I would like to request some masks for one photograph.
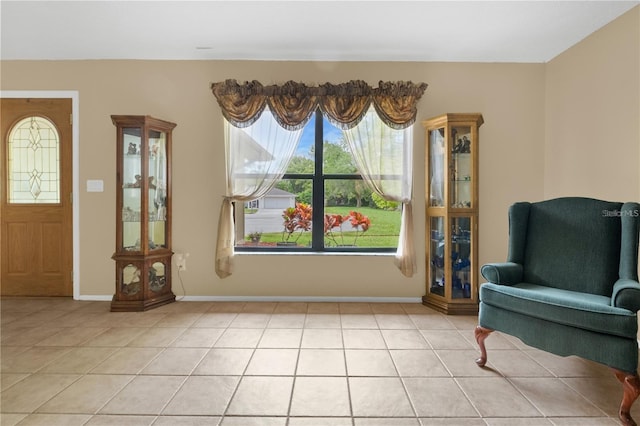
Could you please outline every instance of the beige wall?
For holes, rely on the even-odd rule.
[[[638,170],[628,173],[624,170],[639,163],[637,109],[635,125],[618,117],[632,114],[621,106],[602,108],[597,120],[579,121],[581,109],[589,109],[584,98],[574,99],[563,70],[582,58],[560,57],[551,64],[392,63],[326,62],[152,61],[2,61],[1,90],[78,90],[80,102],[80,295],[85,296],[108,296],[114,293],[114,263],[111,259],[115,243],[115,129],[110,120],[110,114],[147,114],[178,123],[174,133],[173,179],[173,245],[174,251],[191,253],[183,279],[187,296],[287,296],[418,297],[425,293],[424,206],[424,131],[418,122],[415,127],[415,231],[419,268],[414,278],[406,278],[395,268],[391,257],[326,255],[322,256],[244,255],[236,257],[236,274],[222,281],[215,276],[213,265],[218,213],[224,191],[222,114],[209,90],[210,83],[228,78],[278,84],[291,79],[311,84],[362,79],[376,86],[379,80],[409,80],[430,84],[419,106],[418,121],[446,112],[481,112],[486,120],[480,131],[480,263],[503,260],[506,255],[508,205],[519,200],[540,200],[546,196],[569,192],[637,199],[639,183]],[[612,174],[606,175],[611,181],[633,178],[632,189],[610,194],[582,179],[569,180],[561,168],[564,161],[587,176],[589,170],[574,161],[572,150],[559,149],[573,131],[581,135],[572,142],[580,148],[580,158],[602,160]],[[616,41],[637,30],[637,15],[626,16],[601,32]],[[619,67],[612,66],[590,71],[591,79],[585,82],[587,100],[595,81],[610,80]],[[594,135],[610,135],[614,130],[622,147],[603,151]],[[632,86],[637,103],[638,83],[615,77],[608,85],[619,92]],[[103,179],[106,185],[104,193],[86,193],[87,179]],[[608,49],[590,45],[590,39],[580,56]],[[179,295],[183,292],[174,272],[174,290]],[[552,130],[545,145],[545,120]],[[614,58],[629,67],[628,56]],[[559,190],[551,190],[551,184],[561,178]],[[559,120],[565,108],[568,120]],[[588,149],[597,149],[597,154],[587,155]],[[633,109],[632,101],[626,100],[626,108]],[[560,151],[551,159],[545,153]],[[611,167],[621,161],[628,167]]]
[[[640,201],[640,6],[632,10],[550,61],[546,68],[546,113],[544,191],[545,198],[569,195],[586,196],[618,201]]]

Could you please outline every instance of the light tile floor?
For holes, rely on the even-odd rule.
[[[478,354],[473,334],[475,316],[444,316],[420,304],[178,302],[145,312],[112,313],[108,302],[75,301],[65,298],[37,299],[2,299],[1,304],[1,390],[0,425],[87,425],[222,425],[262,426],[381,425],[616,425],[622,389],[608,368],[573,357],[561,358],[529,348],[514,338],[494,332],[487,340],[489,367],[482,370],[473,363]],[[640,420],[639,402],[631,413]]]

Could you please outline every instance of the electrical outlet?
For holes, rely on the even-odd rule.
[[[177,265],[178,271],[184,271],[187,269],[186,266],[186,260],[189,255],[189,253],[176,253],[174,256],[176,267]]]

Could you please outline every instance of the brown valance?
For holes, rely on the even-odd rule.
[[[282,85],[273,85],[265,86],[256,80],[241,84],[231,79],[223,82],[213,83],[211,89],[221,108],[224,116],[235,127],[247,127],[257,120],[267,105],[277,122],[283,127],[290,130],[297,130],[303,128],[318,107],[334,125],[342,129],[352,128],[363,118],[372,103],[381,119],[390,127],[396,129],[406,128],[415,122],[417,111],[416,104],[428,86],[424,83],[416,84],[404,81],[394,82],[379,82],[379,86],[375,89],[362,80],[354,80],[340,84],[327,83],[317,86],[308,86],[303,83],[289,81]]]

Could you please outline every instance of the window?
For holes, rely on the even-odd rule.
[[[261,236],[272,233],[262,228],[245,233],[245,202],[255,200],[265,208],[288,202],[282,214],[281,243],[293,237],[294,231],[300,231],[294,241],[287,241],[298,251],[392,251],[382,242],[363,242],[362,235],[373,236],[373,225],[387,223],[349,208],[349,215],[329,212],[334,207],[348,207],[352,196],[346,191],[340,191],[351,181],[357,209],[363,209],[364,188],[368,188],[390,203],[371,198],[377,209],[394,211],[394,203],[402,203],[401,216],[394,262],[403,275],[410,277],[417,272],[413,236],[412,189],[412,126],[416,118],[416,104],[428,86],[424,83],[416,84],[409,81],[387,82],[380,81],[376,89],[360,79],[338,84],[327,83],[310,87],[303,83],[288,80],[285,84],[264,86],[258,81],[240,83],[229,78],[223,82],[212,83],[211,88],[225,118],[225,193],[221,204],[216,245],[215,273],[223,279],[233,274],[234,250],[267,250]],[[347,172],[336,173],[328,166],[332,141],[324,139],[327,127],[318,110],[341,129],[344,137],[342,147],[348,146],[359,173]],[[297,173],[289,170],[303,131],[311,118],[315,121],[307,127],[313,129],[312,172]],[[311,184],[311,203],[296,203],[296,199],[305,194],[286,191],[277,187],[288,182]],[[356,247],[343,247],[331,234],[335,230],[341,238],[351,231]],[[337,206],[331,206],[331,189],[336,189],[341,196],[333,197]],[[306,244],[298,244],[304,233],[311,238]],[[397,234],[381,228],[384,236]],[[278,250],[276,241],[269,250]],[[342,228],[345,221],[350,228]]]
[[[59,136],[54,124],[44,117],[31,116],[19,121],[10,131],[8,139],[8,203],[25,204],[55,204],[60,203],[60,155]]]
[[[302,131],[296,150],[284,174],[274,187],[259,199],[245,202],[242,211],[238,211],[240,203],[236,203],[236,251],[265,251],[338,252],[397,252],[403,204],[396,202],[389,202],[373,192],[363,180],[343,131],[333,126],[318,109]],[[387,175],[384,179],[401,181],[402,175]],[[388,130],[402,135],[408,130]],[[262,114],[271,114],[267,110]]]

